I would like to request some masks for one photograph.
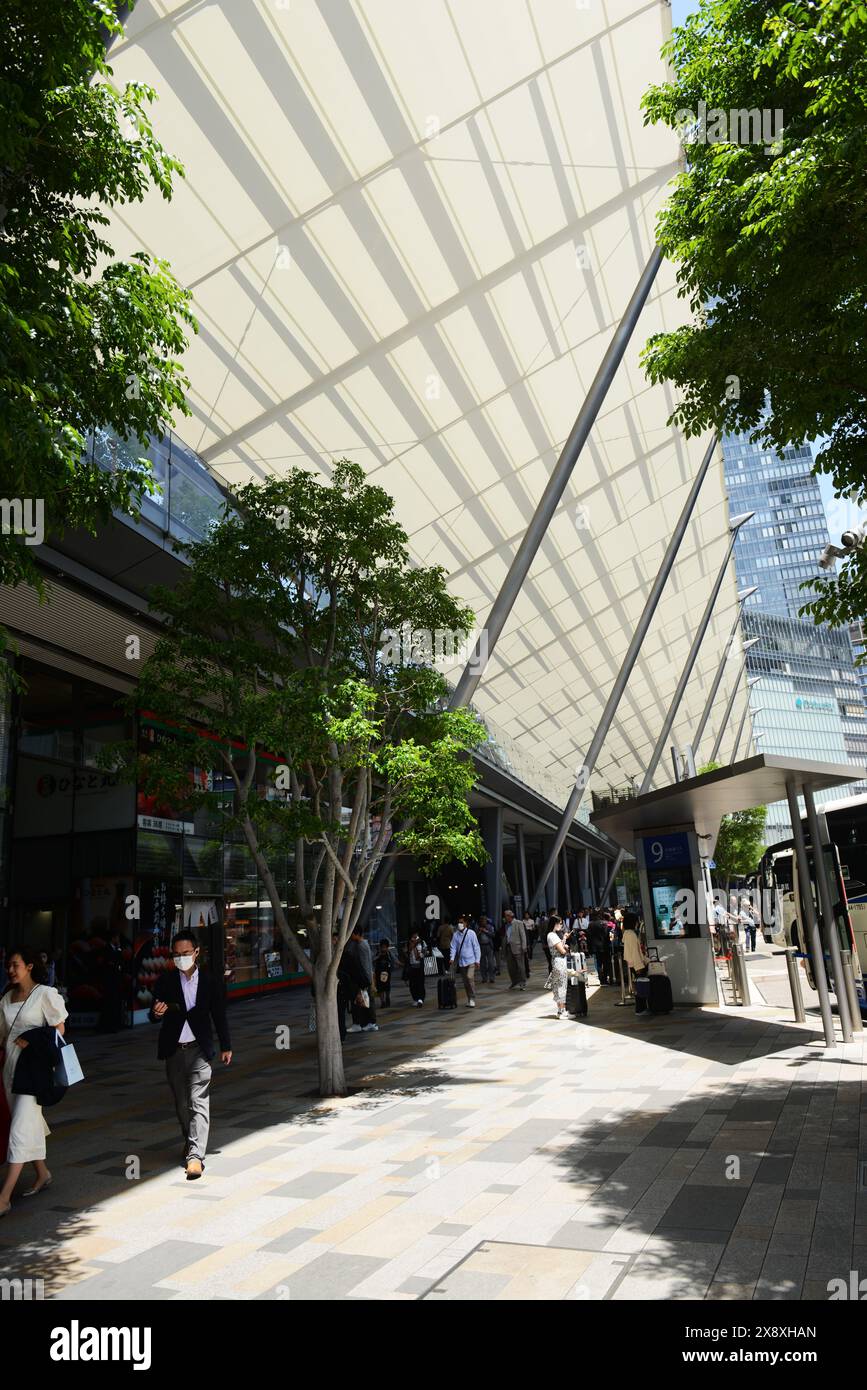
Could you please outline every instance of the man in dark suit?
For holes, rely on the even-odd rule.
[[[209,1129],[209,1088],[212,1072],[210,1063],[215,1051],[211,1026],[212,1019],[219,1040],[222,1063],[229,1065],[232,1055],[221,982],[215,980],[198,967],[199,947],[192,933],[181,931],[173,939],[172,946],[175,969],[165,974],[156,984],[150,1016],[152,1021],[162,1020],[158,1043],[158,1058],[166,1061],[166,1070],[184,1140],[183,1162],[188,1180],[198,1179],[203,1174]]]

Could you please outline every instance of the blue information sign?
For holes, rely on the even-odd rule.
[[[688,834],[678,833],[642,837],[642,846],[644,866],[649,869],[665,869],[679,867],[689,867],[691,860]]]

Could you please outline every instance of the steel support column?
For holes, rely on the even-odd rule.
[[[639,797],[652,787],[655,774],[664,751],[681,702],[693,670],[717,600],[740,529],[755,514],[750,512],[737,517],[730,524],[730,539],[724,557],[694,636],[681,674],[638,792]],[[620,849],[617,855],[602,893],[600,905],[606,905],[613,884],[625,856],[625,850]]]
[[[464,708],[470,703],[560,502],[582,450],[618,369],[661,264],[661,251],[655,246],[607,349],[586,397],[550,477],[471,656],[455,688],[450,704],[451,709]]]
[[[715,436],[710,442],[700,464],[667,547],[621,666],[610,692],[586,756],[578,767],[574,786],[562,815],[551,853],[552,861],[563,844],[580,807],[592,774],[655,613],[662,593],[675,561],[717,445]]]
[[[660,267],[662,256],[660,249],[655,246],[612,338],[515,556],[470,657],[450,699],[449,708],[455,710],[469,705],[558,506],[619,366]],[[366,922],[372,904],[388,877],[394,855],[387,851],[374,874],[359,919],[362,925]]]
[[[840,946],[833,906],[833,898],[829,884],[814,796],[812,788],[805,784],[802,789],[813,851],[814,869],[822,918],[829,950],[834,979],[834,990],[844,1043],[852,1042],[852,1025]]]
[[[787,796],[793,832],[793,839],[799,884],[799,895],[804,949],[809,945],[813,963],[813,975],[818,995],[826,1045],[829,1049],[837,1047],[823,954],[810,887],[809,869],[795,782],[790,779],[787,783]]]

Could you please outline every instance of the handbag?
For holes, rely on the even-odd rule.
[[[553,989],[553,971],[550,971],[548,975],[544,985],[544,989],[549,991]]]
[[[423,963],[423,971],[425,976],[435,976],[439,973],[436,955],[431,952],[425,955]]]
[[[57,1039],[59,1054],[54,1071],[54,1084],[60,1086],[69,1087],[83,1080],[84,1074],[73,1043],[65,1042],[58,1033]]]
[[[648,950],[648,961],[647,970],[648,976],[663,976],[667,975],[665,963],[659,959],[659,951],[657,947],[650,947]]]

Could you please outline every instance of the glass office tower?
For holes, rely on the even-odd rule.
[[[759,639],[747,652],[747,675],[761,678],[751,689],[752,724],[763,752],[864,766],[867,761],[867,707],[849,629],[820,626],[797,614],[810,595],[809,583],[819,574],[818,559],[829,540],[827,521],[817,479],[812,472],[813,454],[808,446],[784,449],[781,455],[751,443],[745,435],[734,434],[723,437],[725,474],[731,514],[754,510],[755,522],[744,528],[734,554],[740,587],[758,586],[759,590],[745,602],[742,627],[744,640]],[[786,802],[768,807],[767,843],[789,837],[791,828]],[[824,794],[823,801],[867,791],[865,782]],[[749,751],[750,743],[742,739],[741,757]]]

